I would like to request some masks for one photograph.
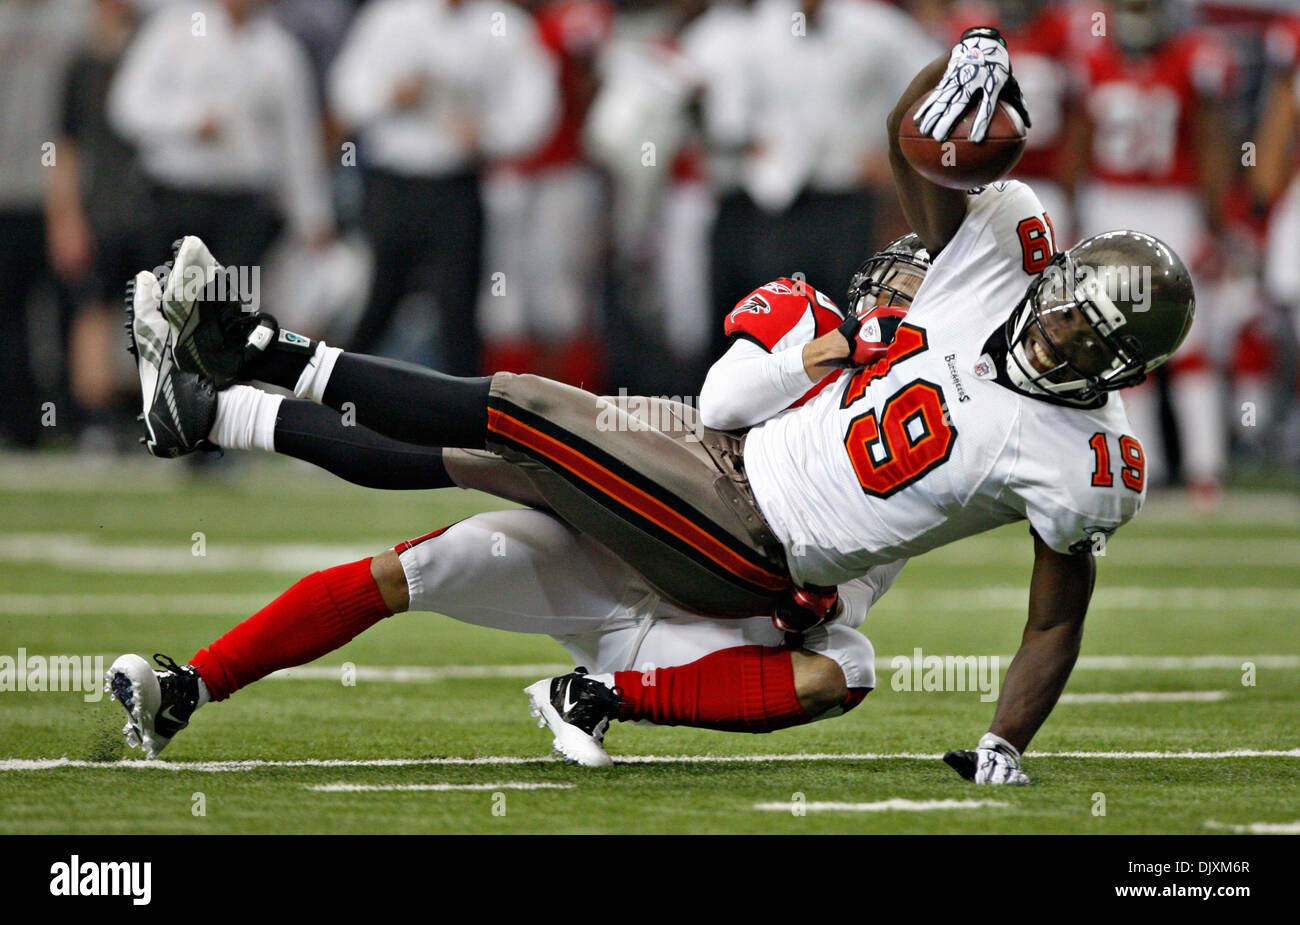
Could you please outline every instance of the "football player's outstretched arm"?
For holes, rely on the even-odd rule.
[[[1079,652],[1085,615],[1095,579],[1095,564],[1091,551],[1074,554],[1061,554],[1052,549],[1034,532],[1035,557],[1029,596],[1028,619],[1019,649],[1005,675],[990,732],[1008,742],[1022,753],[1054,707],[1067,681]]]
[[[946,52],[924,68],[911,82],[888,117],[887,129],[890,146],[890,163],[904,214],[910,226],[921,239],[933,259],[955,234],[966,214],[967,200],[965,192],[942,187],[927,180],[914,170],[904,156],[898,138],[899,131],[908,111],[917,100],[931,92],[943,78],[950,56]]]

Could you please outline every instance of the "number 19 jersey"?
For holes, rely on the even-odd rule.
[[[871,566],[915,556],[958,539],[1025,518],[1048,545],[1062,553],[1096,549],[1139,510],[1145,492],[1142,449],[1131,434],[1120,396],[1112,392],[1098,409],[1067,407],[1025,395],[998,382],[997,361],[988,349],[1055,249],[1050,221],[1028,185],[1009,180],[971,192],[963,225],[934,261],[885,359],[838,381],[806,403],[750,429],[744,461],[760,509],[785,548],[791,575],[799,584],[835,585],[863,574]]]

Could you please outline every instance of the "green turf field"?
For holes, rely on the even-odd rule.
[[[935,759],[947,748],[973,747],[992,712],[976,693],[895,691],[889,660],[910,653],[1011,655],[1022,627],[1031,545],[1023,524],[962,542],[911,564],[865,626],[879,654],[880,688],[849,716],[765,736],[615,725],[606,741],[620,766],[596,771],[565,766],[549,758],[549,736],[530,721],[521,688],[564,662],[564,653],[551,639],[482,630],[424,613],[390,619],[319,663],[316,679],[267,680],[200,712],[157,763],[141,767],[120,743],[121,709],[108,698],[87,704],[77,692],[0,691],[0,833],[517,832],[966,832],[1197,833],[1300,822],[1300,505],[1294,495],[1238,493],[1214,516],[1194,514],[1180,500],[1155,498],[1102,559],[1082,655],[1067,692],[1025,760],[1032,788],[975,788]],[[0,655],[104,655],[163,652],[183,660],[308,571],[360,557],[495,503],[471,493],[388,494],[347,487],[294,463],[257,459],[197,480],[176,464],[150,461],[94,468],[59,455],[0,460]],[[895,800],[993,802],[923,811],[818,809],[817,804],[869,804]],[[418,668],[407,680],[338,681],[336,665]],[[1133,698],[1099,702],[1087,694],[1132,694]]]

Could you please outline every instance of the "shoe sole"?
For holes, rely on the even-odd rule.
[[[106,674],[106,690],[121,704],[128,714],[128,721],[123,730],[128,746],[141,748],[149,759],[155,758],[171,739],[160,736],[154,731],[154,718],[161,706],[161,689],[154,671],[144,659],[134,654],[126,654],[115,660]]]
[[[524,689],[530,700],[530,714],[538,719],[538,727],[549,727],[554,736],[553,749],[568,763],[574,763],[587,767],[608,767],[613,765],[613,759],[592,737],[564,720],[551,702],[549,693],[551,679],[547,678],[537,682]]]
[[[127,317],[125,327],[128,333],[128,351],[135,359],[142,392],[148,390],[139,367],[143,364],[153,367],[153,387],[141,414],[136,417],[145,425],[146,437],[141,439],[151,454],[157,456],[158,437],[150,419],[150,412],[157,402],[171,342],[170,328],[166,327],[161,344],[150,342],[143,345],[136,329],[137,323],[147,327],[147,323],[142,320],[140,309],[145,306],[146,288],[160,285],[154,275],[143,270],[127,283],[125,304]],[[165,325],[167,321],[156,304],[154,308]]]

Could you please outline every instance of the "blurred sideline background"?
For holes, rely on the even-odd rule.
[[[1132,227],[1165,238],[1192,267],[1198,290],[1197,322],[1186,347],[1158,379],[1124,395],[1155,484],[1185,488],[1196,506],[1214,507],[1224,484],[1295,488],[1300,482],[1297,321],[1300,316],[1300,16],[1293,2],[870,0],[433,0],[0,0],[0,449],[72,451],[100,461],[135,452],[137,387],[119,322],[122,285],[136,270],[161,264],[174,237],[200,233],[223,262],[240,268],[252,299],[288,327],[357,350],[410,359],[462,376],[500,369],[537,372],[599,391],[693,396],[722,345],[722,316],[755,286],[796,272],[841,303],[853,268],[905,229],[887,167],[884,117],[912,75],[974,23],[1002,27],[1035,124],[1018,172],[1048,205],[1060,248],[1107,228]]]

